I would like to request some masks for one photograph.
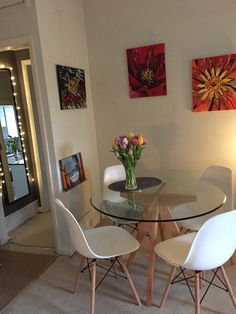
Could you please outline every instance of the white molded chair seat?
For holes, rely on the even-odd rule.
[[[205,183],[209,183],[216,186],[224,192],[226,196],[226,201],[224,205],[214,213],[204,216],[186,220],[180,221],[177,223],[181,226],[189,230],[198,231],[200,228],[209,218],[215,216],[213,215],[233,210],[234,203],[233,192],[233,185],[232,170],[226,167],[217,165],[212,165],[207,168],[203,173],[201,177],[198,186],[198,190]],[[171,208],[171,212],[174,217],[178,218],[183,215],[184,211],[188,210],[188,204],[182,204]]]
[[[197,233],[188,233],[162,242],[156,245],[155,250],[156,254],[173,266],[168,281],[160,306],[163,307],[167,297],[168,292],[176,271],[176,267],[180,267],[195,271],[195,313],[200,314],[199,282],[199,274],[203,271],[211,270],[216,268],[220,268],[224,283],[229,292],[230,296],[236,310],[236,302],[226,273],[222,265],[230,259],[236,248],[236,209],[213,217],[203,224],[203,225]]]
[[[159,256],[167,262],[173,265],[178,267],[183,264],[186,259],[188,255],[193,241],[197,233],[196,232],[192,232],[192,233],[185,234],[159,243],[159,244],[155,249],[156,252],[158,256]]]
[[[77,251],[81,256],[81,260],[74,288],[74,293],[76,293],[78,289],[81,273],[87,268],[92,268],[92,284],[91,297],[90,314],[94,313],[96,283],[96,259],[111,259],[112,265],[114,265],[116,261],[118,261],[128,280],[138,305],[142,305],[129,273],[125,264],[124,255],[131,253],[139,248],[139,243],[132,235],[122,228],[114,226],[105,226],[83,231],[78,222],[72,214],[58,198],[55,201],[58,208],[65,217],[73,245]],[[93,260],[84,269],[85,258],[89,258]]]
[[[136,239],[132,235],[122,228],[114,226],[107,226],[103,227],[99,227],[92,229],[83,231],[89,246],[96,256],[98,258],[110,258],[122,255],[128,254],[138,249],[140,245]]]

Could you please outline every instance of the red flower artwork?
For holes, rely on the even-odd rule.
[[[167,91],[166,82],[165,55],[165,48],[164,44],[159,44],[155,45],[152,45],[127,49],[128,71],[129,75],[130,97],[132,98],[153,96],[166,95]]]
[[[193,111],[197,112],[204,111],[234,110],[236,109],[236,54],[231,54],[227,55],[213,57],[203,58],[192,61],[192,76],[193,98]]]

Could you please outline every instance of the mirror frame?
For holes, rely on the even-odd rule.
[[[24,161],[26,176],[28,188],[28,193],[21,197],[17,199],[10,202],[9,200],[8,193],[4,180],[5,176],[4,174],[7,169],[3,169],[2,162],[2,152],[0,155],[1,168],[2,170],[0,173],[0,181],[2,188],[3,204],[4,212],[5,216],[7,216],[28,204],[37,199],[37,189],[34,183],[34,178],[30,174],[30,169],[28,160],[26,156],[25,139],[26,128],[24,126],[22,129],[22,124],[23,119],[20,120],[19,117],[23,118],[22,117],[23,113],[20,107],[19,107],[17,99],[18,95],[14,86],[16,85],[15,78],[12,72],[13,69],[0,65],[0,70],[8,71],[9,75],[13,100],[13,104],[15,113],[16,121],[18,127],[19,137],[22,149],[22,153]],[[31,180],[29,179],[31,176]]]

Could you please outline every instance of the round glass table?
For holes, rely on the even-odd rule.
[[[154,247],[157,241],[157,233],[159,227],[160,233],[162,240],[164,236],[162,228],[164,226],[174,236],[178,236],[180,232],[177,221],[189,219],[198,219],[203,217],[206,221],[210,216],[218,213],[223,205],[226,201],[226,195],[216,186],[202,181],[197,187],[190,184],[181,184],[180,180],[173,184],[163,183],[160,179],[156,178],[143,177],[137,179],[138,186],[136,190],[132,191],[125,190],[125,181],[116,182],[104,188],[101,194],[94,194],[91,198],[91,205],[98,211],[103,214],[120,220],[136,222],[140,222],[136,238],[141,242],[146,234],[149,234],[148,272],[147,277],[146,305],[151,306],[153,279],[155,258]],[[127,267],[132,263],[135,253],[129,256]]]

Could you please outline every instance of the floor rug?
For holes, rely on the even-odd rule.
[[[8,250],[0,250],[0,264],[1,262],[0,271],[0,311],[12,300],[26,287],[34,280],[38,278],[48,267],[56,258],[56,256],[37,254],[7,251]]]
[[[121,278],[117,278],[113,275],[107,276],[96,292],[95,309],[95,314],[194,314],[194,304],[190,294],[186,285],[182,283],[174,284],[171,288],[165,306],[162,310],[158,307],[166,284],[170,267],[159,258],[156,259],[155,268],[155,277],[153,291],[153,300],[151,308],[145,305],[147,270],[147,257],[137,256],[130,268],[130,273],[143,305],[140,308],[136,303],[127,281]],[[53,264],[36,280],[17,297],[3,310],[2,314],[88,314],[90,306],[90,284],[89,273],[85,272],[81,278],[78,294],[73,295],[73,288],[80,259],[77,253],[73,257],[59,256]],[[225,292],[215,287],[212,287],[201,305],[201,314],[235,314],[235,310],[229,297]],[[236,265],[231,266],[229,262],[226,267],[226,270],[234,290],[236,292]],[[105,272],[98,268],[99,275]]]

